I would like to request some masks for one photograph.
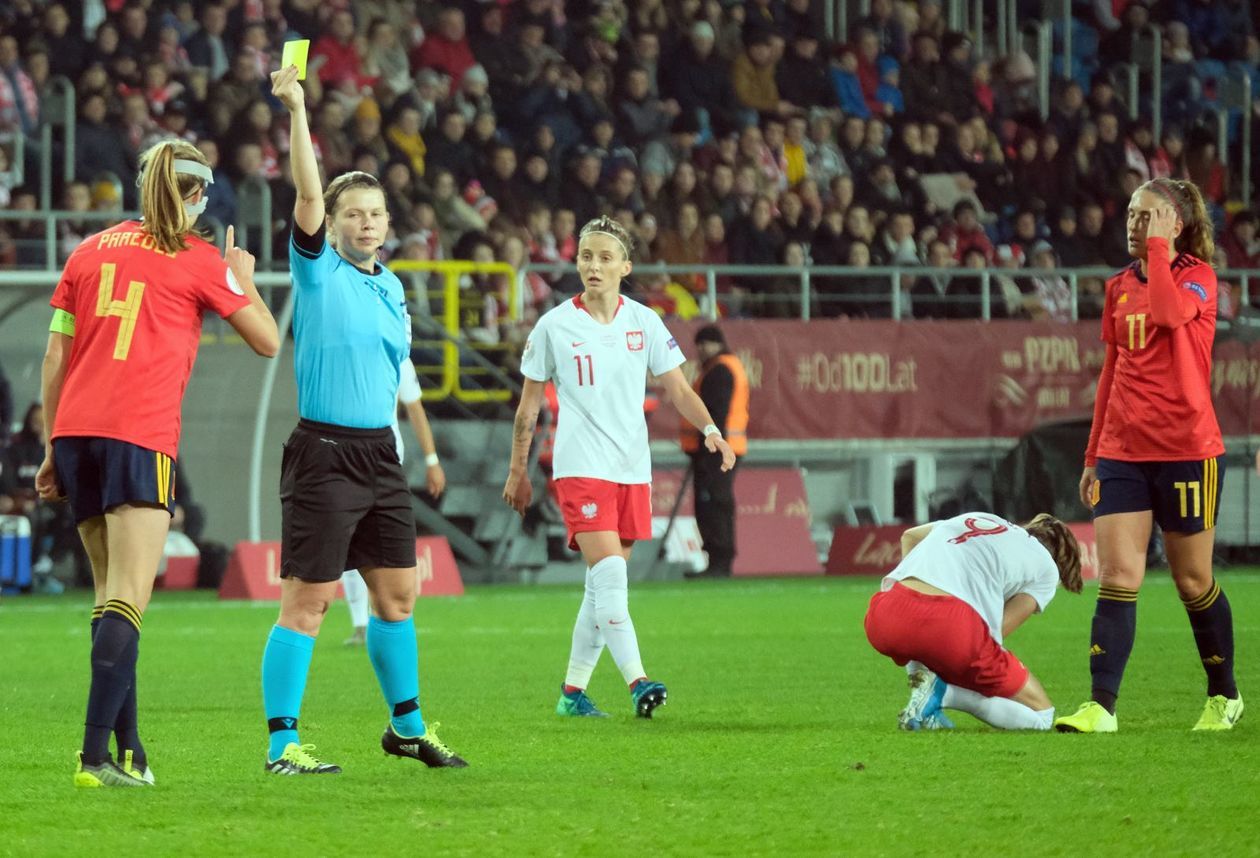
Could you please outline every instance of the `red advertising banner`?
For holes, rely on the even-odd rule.
[[[907,526],[900,525],[886,526],[839,526],[835,529],[826,567],[826,575],[886,575],[900,562],[900,538]],[[1097,579],[1099,572],[1096,540],[1092,523],[1076,522],[1068,525],[1080,544],[1082,565],[1082,579],[1087,580]]]
[[[1063,324],[1046,322],[818,321],[736,320],[720,324],[732,349],[745,365],[751,388],[749,438],[932,438],[1019,437],[1042,423],[1091,415],[1097,378],[1104,356],[1098,321]],[[1213,390],[1220,424],[1225,435],[1245,434],[1260,426],[1260,347],[1252,354],[1238,341],[1219,340],[1214,353]],[[664,405],[651,419],[652,436],[661,439],[677,437],[678,417],[674,410]],[[693,338],[699,322],[671,322],[669,328],[689,356],[694,356]]]
[[[219,590],[219,599],[278,600],[280,596],[280,543],[276,541],[249,542],[243,541],[238,543],[231,557]],[[417,575],[416,583],[418,596],[438,596],[463,595],[464,589],[458,567],[445,537],[427,536],[416,539]]]
[[[734,576],[819,575],[823,573],[809,529],[810,513],[802,475],[798,468],[741,468],[735,477],[736,517],[736,556],[732,571]],[[681,470],[654,470],[652,488],[652,508],[655,515],[668,515],[675,502],[683,475]],[[693,491],[689,488],[679,509],[679,515],[693,516]]]

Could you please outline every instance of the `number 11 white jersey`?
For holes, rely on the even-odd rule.
[[[555,381],[559,403],[559,414],[553,458],[554,478],[585,477],[625,484],[651,483],[651,466],[646,422],[643,410],[648,373],[659,376],[683,364],[685,357],[657,314],[642,304],[622,298],[613,320],[607,325],[595,321],[582,304],[580,295],[553,308],[540,318],[525,344],[521,368],[523,375],[537,382]]]

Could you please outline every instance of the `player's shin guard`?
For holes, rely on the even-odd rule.
[[[1238,696],[1234,675],[1234,639],[1230,604],[1219,584],[1213,579],[1207,591],[1195,598],[1183,601],[1193,632],[1195,640],[1208,680],[1208,697],[1219,695],[1232,699]]]
[[[276,625],[271,631],[263,654],[262,671],[262,684],[264,708],[269,730],[268,761],[278,760],[289,743],[299,743],[298,720],[315,641],[314,637]]]
[[[93,638],[91,659],[92,678],[88,701],[82,757],[85,764],[98,765],[109,759],[109,740],[121,709],[134,682],[138,643],[142,618],[140,612],[130,603],[117,599],[106,602]]]
[[[368,622],[366,643],[369,657],[386,701],[391,708],[391,726],[397,735],[410,738],[425,735],[426,728],[419,705],[418,648],[413,617],[395,622],[388,622],[372,616]]]
[[[586,689],[605,645],[605,637],[599,626],[596,616],[595,597],[591,577],[591,571],[588,567],[583,598],[575,623],[572,635],[571,653],[565,677],[565,686]]]
[[[344,589],[346,602],[354,629],[361,629],[367,626],[370,613],[369,604],[369,592],[366,584],[357,570],[348,570],[343,573],[341,581]]]
[[[628,581],[626,560],[620,556],[608,556],[591,567],[590,576],[594,598],[595,617],[599,628],[603,633],[606,644],[627,684],[646,676],[640,656],[636,633],[628,608]]]
[[[1049,730],[1054,720],[1054,708],[1038,711],[1011,699],[985,696],[974,691],[951,685],[947,689],[942,700],[942,708],[954,709],[966,712],[994,727],[1011,730]]]
[[[1090,664],[1092,687],[1092,699],[1114,714],[1119,689],[1127,662],[1133,648],[1136,631],[1136,614],[1137,590],[1103,585],[1100,589],[1091,631]]]

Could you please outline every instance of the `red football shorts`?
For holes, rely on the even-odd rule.
[[[610,531],[616,532],[624,542],[651,539],[651,484],[623,484],[585,477],[566,477],[555,481],[556,493],[568,532],[570,549],[577,550],[576,535],[583,532]]]
[[[992,697],[1013,697],[1027,681],[1029,672],[1019,659],[996,642],[983,619],[971,606],[956,597],[926,594],[895,583],[891,590],[876,593],[871,599],[864,625],[868,639],[875,649],[903,666],[912,659],[921,662],[948,683]]]

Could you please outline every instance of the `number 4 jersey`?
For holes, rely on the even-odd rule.
[[[621,297],[615,317],[607,325],[597,322],[585,309],[580,295],[553,308],[541,317],[526,342],[521,369],[524,376],[537,382],[555,381],[559,404],[554,457],[554,478],[584,477],[624,484],[651,483],[651,468],[647,429],[643,408],[648,373],[659,376],[679,366],[686,359],[656,312],[641,304]]]
[[[1151,277],[1171,278],[1178,300],[1191,303],[1196,311],[1191,319],[1175,329],[1152,324],[1150,290],[1158,284],[1166,288],[1171,284],[1147,282],[1137,261],[1107,281],[1101,339],[1116,349],[1114,373],[1096,451],[1089,451],[1098,457],[1127,461],[1171,461],[1208,459],[1225,452],[1211,397],[1211,357],[1217,318],[1217,279],[1210,265],[1184,252],[1169,262],[1165,244],[1152,242],[1148,249]]]
[[[159,250],[138,221],[128,221],[86,239],[70,256],[50,303],[56,309],[73,317],[73,325],[54,322],[54,329],[73,334],[74,340],[52,437],[86,436],[118,439],[176,458],[180,431],[180,404],[196,357],[203,313],[206,308],[225,318],[251,303],[230,273],[224,259],[212,245],[196,236],[188,236],[189,249],[172,255]]]

